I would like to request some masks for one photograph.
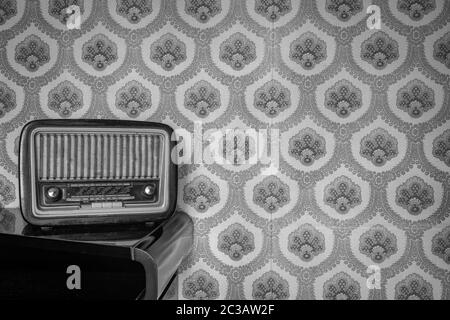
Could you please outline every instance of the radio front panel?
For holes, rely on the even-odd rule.
[[[85,120],[42,120],[32,122],[24,128],[21,138],[21,190],[22,208],[25,218],[31,223],[40,225],[69,224],[104,223],[151,221],[163,218],[175,207],[174,198],[177,192],[171,192],[176,186],[176,169],[170,158],[172,145],[171,139],[171,129],[165,125],[141,122]]]

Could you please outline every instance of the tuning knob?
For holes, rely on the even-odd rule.
[[[156,188],[155,184],[151,183],[151,184],[145,186],[144,189],[144,194],[148,196],[153,196],[155,192]]]

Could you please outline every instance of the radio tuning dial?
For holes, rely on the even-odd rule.
[[[148,196],[152,196],[154,194],[155,190],[155,188],[156,188],[154,184],[148,184],[150,185],[146,185],[144,189],[144,194]]]

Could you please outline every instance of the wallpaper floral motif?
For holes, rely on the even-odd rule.
[[[0,0],[0,198],[2,206],[11,209],[0,212],[0,230],[14,229],[18,203],[17,155],[19,134],[25,123],[33,119],[52,118],[88,118],[148,120],[166,123],[193,132],[195,122],[201,122],[204,130],[215,128],[278,128],[281,135],[279,172],[272,175],[262,175],[263,164],[241,165],[239,159],[247,159],[255,153],[246,137],[237,136],[223,152],[233,155],[232,164],[186,164],[180,167],[178,207],[192,216],[195,224],[195,243],[193,251],[180,270],[178,299],[450,299],[450,2],[442,0],[324,0],[320,1],[304,0],[171,0],[62,0],[36,1]],[[65,8],[72,4],[79,5],[82,15],[81,30],[68,30]],[[381,29],[368,29],[366,9],[371,4],[379,6],[382,20]],[[369,289],[366,283],[373,265],[380,267],[380,287]]]

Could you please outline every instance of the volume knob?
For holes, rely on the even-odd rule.
[[[61,195],[61,190],[59,188],[55,187],[50,187],[47,191],[47,197],[52,200],[58,200]]]

